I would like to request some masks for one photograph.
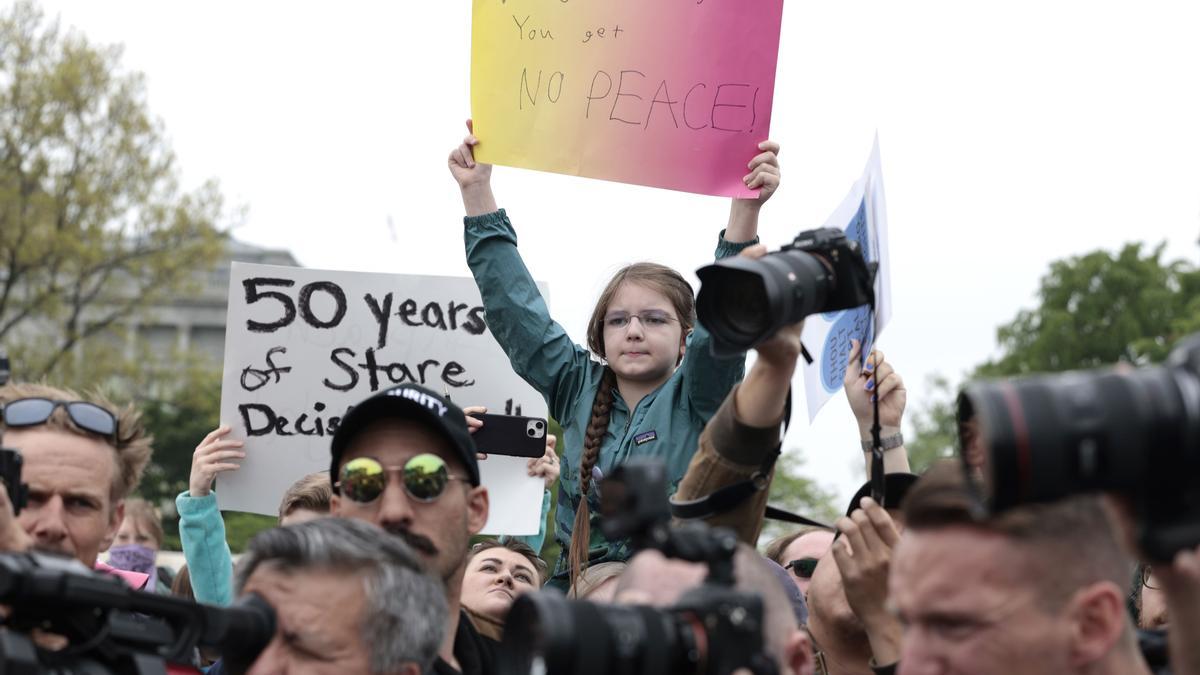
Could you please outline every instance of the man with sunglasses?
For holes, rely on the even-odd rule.
[[[145,433],[138,412],[130,406],[119,410],[104,399],[84,400],[72,391],[36,384],[13,384],[0,388],[4,446],[18,450],[23,458],[22,482],[28,485],[28,502],[15,518],[6,490],[0,507],[0,546],[4,551],[32,549],[73,557],[86,565],[105,568],[96,558],[111,545],[124,517],[124,499],[134,490],[151,455],[150,439]],[[123,575],[126,580],[136,584],[136,579]]]
[[[417,385],[404,384],[383,391],[358,404],[344,417],[332,440],[330,466],[334,492],[331,508],[332,515],[368,521],[405,540],[424,560],[431,572],[444,581],[449,614],[434,673],[489,673],[493,659],[490,645],[478,635],[460,608],[460,594],[469,552],[470,538],[481,531],[487,519],[489,507],[487,489],[481,486],[475,446],[468,431],[463,411],[446,398]]]
[[[795,531],[772,540],[764,550],[765,557],[777,563],[790,573],[791,580],[802,594],[806,594],[818,561],[828,550],[834,539],[834,531],[818,526],[804,526]]]

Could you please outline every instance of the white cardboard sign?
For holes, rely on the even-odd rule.
[[[845,230],[849,239],[858,241],[868,262],[877,262],[879,266],[875,282],[876,305],[874,317],[867,306],[823,314],[812,315],[806,318],[802,338],[815,362],[805,365],[805,390],[810,423],[829,399],[842,388],[852,339],[859,340],[865,345],[862,354],[864,359],[891,317],[891,299],[889,251],[886,207],[877,136],[866,168],[844,199],[823,226]]]
[[[408,381],[448,395],[460,406],[481,405],[492,411],[545,418],[547,409],[542,396],[512,371],[509,361],[488,330],[478,289],[472,278],[367,273],[236,263],[231,268],[220,421],[234,429],[230,437],[246,441],[243,467],[218,478],[221,508],[274,515],[285,490],[303,475],[329,469],[331,430],[352,406],[376,392]],[[526,458],[493,455],[480,463],[481,483],[489,489],[490,513],[484,533],[530,535],[539,532],[543,481],[526,475]]]

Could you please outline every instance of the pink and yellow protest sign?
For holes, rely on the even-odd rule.
[[[783,0],[473,0],[472,109],[479,161],[720,196],[753,196],[742,181],[748,163],[769,133]]]

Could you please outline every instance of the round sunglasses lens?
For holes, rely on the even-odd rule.
[[[4,406],[3,413],[5,424],[14,427],[35,425],[44,423],[51,415],[55,406],[54,402],[46,399],[22,399],[11,402]]]
[[[109,412],[93,404],[80,402],[68,404],[68,412],[73,421],[81,428],[104,435],[111,435],[115,433],[115,420]]]
[[[405,464],[404,471],[404,480],[407,491],[415,498],[424,501],[430,501],[438,497],[444,490],[449,480],[448,470],[445,462],[438,456],[431,454],[422,454],[414,457]]]
[[[341,473],[341,491],[347,498],[357,502],[364,503],[371,502],[380,496],[386,487],[387,481],[387,475],[382,466],[378,461],[368,458],[356,458],[346,463],[343,467]]]
[[[818,560],[814,558],[806,558],[799,561],[796,567],[799,576],[803,578],[811,578],[817,565]]]

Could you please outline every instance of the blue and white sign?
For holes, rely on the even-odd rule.
[[[877,137],[863,174],[822,227],[843,229],[849,238],[858,242],[867,261],[879,264],[875,284],[876,304],[874,316],[867,306],[811,316],[806,319],[802,338],[815,362],[805,365],[805,387],[810,422],[830,398],[841,389],[851,347],[851,340],[859,340],[865,345],[861,355],[865,359],[891,316],[891,298],[886,209],[878,143]]]

